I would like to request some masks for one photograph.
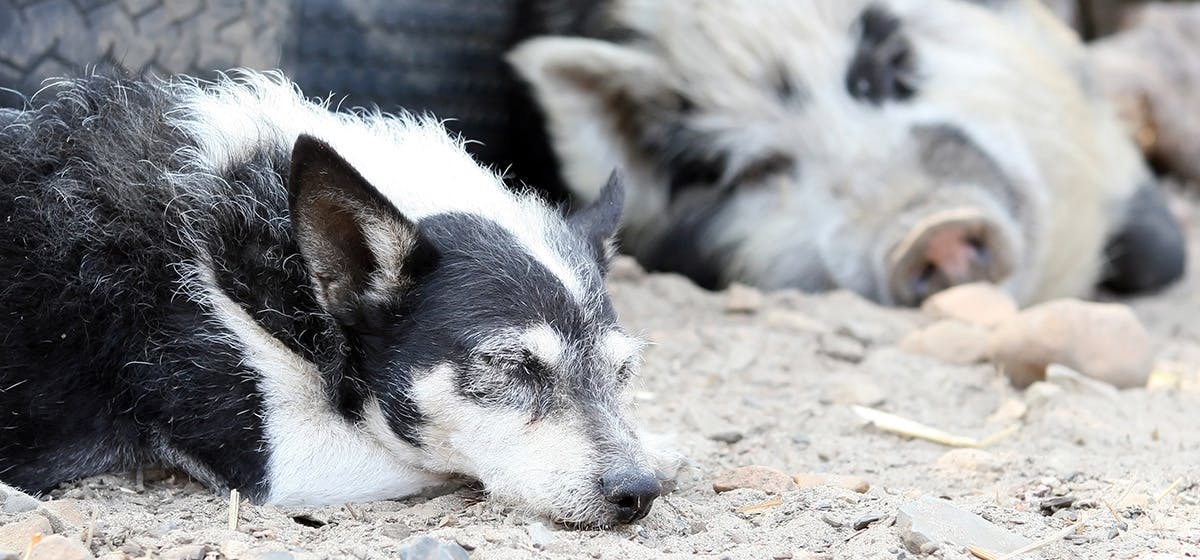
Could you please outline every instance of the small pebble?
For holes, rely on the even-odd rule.
[[[729,444],[734,444],[740,441],[744,438],[744,434],[737,431],[724,431],[713,433],[708,435],[708,438],[712,440]]]
[[[222,543],[219,547],[220,554],[225,558],[231,560],[240,560],[249,558],[249,553],[251,546],[247,543],[240,541],[230,540]],[[133,556],[138,556],[138,554],[129,553]]]
[[[9,514],[17,514],[35,510],[41,505],[40,501],[23,493],[16,492],[9,495],[4,501],[3,508],[3,512]]]
[[[886,401],[887,394],[881,387],[867,376],[859,374],[847,374],[839,376],[839,380],[833,383],[828,390],[828,403],[845,405],[878,406]]]
[[[202,545],[193,544],[163,550],[160,554],[161,560],[203,560],[208,552],[208,548]]]
[[[763,307],[764,300],[764,296],[759,290],[745,285],[735,283],[729,286],[725,293],[724,310],[728,313],[753,314]]]
[[[557,536],[541,522],[536,522],[528,525],[526,528],[531,540],[531,544],[537,548],[543,548],[547,545],[557,540]]]
[[[941,470],[947,472],[979,473],[999,470],[1000,464],[995,455],[981,449],[961,448],[948,451],[936,461],[936,467]]]
[[[983,283],[970,283],[952,287],[937,293],[925,300],[921,306],[922,312],[936,319],[951,319],[983,327],[992,327],[1018,314],[1018,307],[1014,299],[1006,292],[993,284]]]
[[[255,554],[254,560],[294,560],[294,556],[290,553],[285,551],[268,551]]]
[[[1039,503],[1039,508],[1044,515],[1049,515],[1063,509],[1070,508],[1076,501],[1075,496],[1065,495],[1046,499]]]
[[[404,523],[397,522],[395,523],[391,523],[380,529],[380,535],[388,537],[397,540],[403,540],[411,536],[412,530]]]
[[[819,338],[819,353],[834,359],[856,364],[862,361],[866,354],[866,347],[862,342],[854,338],[838,334],[822,334]]]
[[[776,310],[768,311],[765,317],[765,321],[768,326],[772,328],[802,333],[823,333],[830,332],[830,327],[804,314],[794,311]]]
[[[726,471],[720,474],[713,483],[714,492],[720,493],[738,489],[755,489],[774,494],[782,493],[796,488],[795,484],[790,476],[783,472],[770,467],[754,465],[741,467]]]
[[[412,540],[399,549],[397,557],[401,560],[469,560],[469,553],[456,543],[444,542],[427,535]]]
[[[822,486],[838,487],[860,493],[865,493],[870,489],[870,485],[866,480],[859,477],[852,476],[821,473],[801,473],[793,476],[793,481],[801,488],[806,488]]]
[[[880,521],[886,518],[886,514],[879,512],[869,512],[855,520],[852,527],[856,530],[864,530],[872,524]]]

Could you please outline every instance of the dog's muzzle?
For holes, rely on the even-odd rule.
[[[629,523],[643,518],[650,512],[653,501],[660,495],[662,488],[654,473],[631,468],[616,468],[608,471],[600,478],[600,490],[606,501],[616,506],[616,514],[615,518],[618,523]]]

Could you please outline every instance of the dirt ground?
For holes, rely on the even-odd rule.
[[[51,493],[61,503],[53,520],[56,532],[85,541],[99,558],[237,559],[394,558],[403,546],[423,534],[460,544],[476,559],[543,558],[912,558],[894,521],[899,506],[925,495],[940,497],[1035,542],[1081,520],[1082,529],[1022,558],[1200,558],[1200,274],[1193,271],[1185,282],[1160,295],[1129,301],[1153,333],[1160,371],[1174,374],[1173,381],[1155,387],[1122,391],[1116,396],[1082,390],[1045,388],[1016,391],[990,365],[954,366],[900,351],[895,343],[930,320],[916,311],[883,309],[845,292],[811,296],[792,292],[769,294],[750,311],[729,311],[730,294],[705,293],[677,276],[646,275],[624,261],[615,269],[611,290],[624,323],[654,341],[632,398],[647,429],[666,436],[692,463],[679,477],[677,489],[657,502],[650,516],[639,524],[608,531],[566,531],[491,504],[476,490],[465,489],[441,496],[308,510],[241,505],[239,530],[228,530],[229,502],[177,474],[149,471],[92,478]],[[864,477],[872,486],[864,495],[831,486],[785,492],[776,506],[758,490],[712,491],[713,478],[729,468],[754,464],[771,466],[788,473],[824,472]],[[1016,422],[1020,430],[978,452],[954,451],[939,444],[897,436],[872,427],[852,413],[851,404],[866,404],[962,435],[985,437]],[[1194,263],[1200,262],[1199,205],[1188,203]],[[1074,506],[1051,514],[1040,506],[1057,496],[1075,497]],[[946,547],[932,553],[935,558],[967,558],[963,550]],[[20,522],[32,514],[0,515],[0,523]]]

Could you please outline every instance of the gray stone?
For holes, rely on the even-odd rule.
[[[469,555],[467,551],[456,543],[441,541],[431,536],[421,536],[400,548],[398,556],[400,560],[469,560]]]
[[[528,524],[527,528],[533,547],[542,548],[558,539],[557,536],[548,528],[544,524],[539,522]]]
[[[854,337],[837,334],[824,334],[819,337],[819,350],[821,354],[837,360],[852,363],[860,363],[866,355],[866,349],[864,343]]]
[[[745,437],[743,433],[736,431],[723,431],[714,433],[708,435],[709,439],[720,442],[731,444],[737,443]]]
[[[877,522],[881,521],[887,518],[887,515],[881,512],[868,512],[854,521],[853,526],[854,530],[862,530]]]
[[[290,553],[285,551],[270,551],[266,552],[255,553],[254,560],[294,560],[294,556]]]
[[[17,552],[13,551],[5,550],[0,549],[0,560],[19,560],[20,556]]]
[[[203,560],[209,551],[207,546],[196,544],[190,544],[172,548],[161,552],[161,560]]]
[[[10,494],[5,500],[3,507],[4,513],[13,514],[22,513],[36,510],[42,503],[37,499],[20,492]]]
[[[950,502],[929,496],[924,496],[918,500],[902,505],[897,516],[896,526],[907,548],[914,553],[919,553],[930,544],[948,543],[960,548],[971,545],[1002,554],[1006,554],[1029,544],[1029,540],[1000,527],[973,513],[961,509]]]
[[[412,531],[408,526],[403,523],[398,522],[389,524],[380,529],[380,534],[387,537],[398,540],[403,540],[411,536]]]

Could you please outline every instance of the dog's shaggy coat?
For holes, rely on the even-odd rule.
[[[313,504],[396,497],[417,492],[459,473],[479,478],[494,495],[568,521],[603,525],[644,516],[659,488],[639,440],[625,417],[618,392],[637,364],[640,345],[618,329],[601,278],[621,205],[620,184],[611,184],[603,201],[565,220],[535,197],[506,191],[497,176],[475,164],[435,121],[373,112],[335,113],[305,98],[280,76],[248,73],[216,84],[139,82],[104,75],[58,83],[28,109],[0,115],[0,479],[30,491],[44,491],[63,481],[155,461],[177,465],[215,488],[236,488],[258,502]]]

